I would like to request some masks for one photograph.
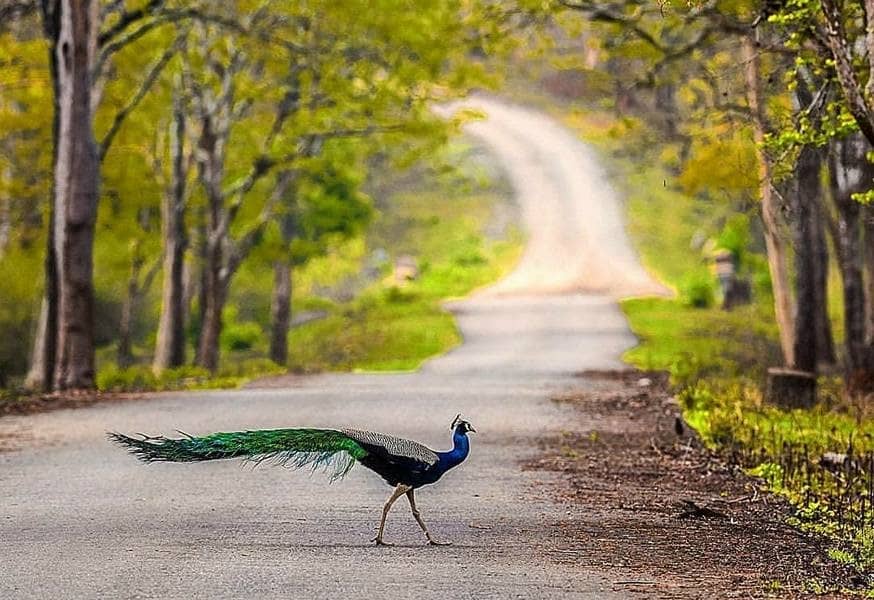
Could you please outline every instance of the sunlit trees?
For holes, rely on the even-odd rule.
[[[873,301],[870,282],[874,277],[870,208],[862,205],[874,184],[865,156],[872,129],[872,61],[874,42],[869,16],[874,7],[870,2],[717,3],[599,2],[559,0],[552,9],[578,13],[606,33],[603,49],[623,65],[618,76],[622,88],[647,99],[652,122],[661,121],[652,111],[679,111],[666,121],[679,124],[678,135],[700,140],[724,125],[746,137],[758,160],[758,195],[784,361],[787,366],[811,373],[834,359],[828,324],[826,284],[829,259],[823,232],[831,235],[844,286],[846,345],[844,360],[851,389],[871,391],[874,339],[870,326]],[[659,102],[659,89],[674,87],[674,103]],[[827,169],[832,182],[829,194],[818,185]]]
[[[369,154],[415,154],[442,142],[451,126],[430,113],[430,102],[449,99],[489,79],[474,56],[499,44],[505,21],[488,2],[457,0],[413,8],[388,1],[335,3],[318,0],[296,3],[238,1],[228,4],[151,0],[114,2],[53,0],[45,2],[1,2],[2,42],[12,56],[23,54],[30,60],[0,63],[4,79],[17,77],[24,65],[42,79],[26,91],[43,95],[39,100],[3,90],[0,103],[4,143],[3,184],[23,190],[24,173],[40,164],[49,166],[32,194],[37,212],[49,220],[34,225],[47,249],[44,294],[29,379],[32,388],[76,389],[94,386],[95,263],[126,274],[112,285],[113,302],[120,303],[118,360],[133,361],[136,319],[154,281],[161,281],[161,310],[156,329],[153,368],[159,372],[185,363],[187,331],[198,331],[195,362],[213,371],[218,365],[223,314],[234,273],[268,239],[276,251],[272,356],[281,362],[288,351],[282,345],[290,318],[290,267],[322,252],[331,239],[357,234],[371,209],[357,188]],[[11,218],[26,195],[0,197],[0,253],[9,243]],[[112,253],[103,243],[95,256],[95,236],[126,238]],[[40,160],[18,171],[14,161],[24,161],[29,149],[38,149]]]

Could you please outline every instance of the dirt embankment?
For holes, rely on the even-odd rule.
[[[574,563],[582,568],[605,568],[630,596],[684,598],[804,597],[818,594],[842,598],[841,589],[861,590],[865,581],[857,573],[826,558],[826,541],[797,531],[785,522],[791,511],[784,502],[761,491],[762,484],[708,452],[684,423],[662,377],[629,371],[621,373],[585,373],[585,390],[560,396],[555,401],[576,405],[580,418],[580,429],[568,424],[568,432],[544,441],[542,455],[525,466],[564,474],[555,494],[574,507],[567,520],[554,524],[578,543],[555,552],[555,560]]]

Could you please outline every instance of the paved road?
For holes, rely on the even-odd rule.
[[[538,437],[560,430],[567,415],[548,398],[554,392],[579,383],[572,374],[580,369],[618,367],[620,353],[634,341],[612,299],[586,293],[586,262],[577,252],[592,230],[591,211],[619,212],[588,151],[559,127],[535,113],[482,100],[495,110],[495,118],[471,128],[518,177],[514,179],[533,245],[509,282],[455,305],[466,344],[409,375],[329,375],[306,379],[286,388],[164,395],[148,401],[106,404],[87,409],[0,420],[0,435],[12,436],[13,451],[0,454],[0,598],[93,597],[132,598],[172,597],[177,598],[430,598],[434,597],[523,598],[608,597],[613,584],[604,574],[553,560],[550,553],[568,543],[551,525],[575,508],[550,502],[539,483],[548,475],[521,470],[519,461],[535,454]],[[382,503],[391,491],[373,473],[357,468],[344,480],[329,486],[326,477],[265,467],[253,469],[232,461],[186,465],[142,465],[104,440],[105,430],[170,434],[176,427],[196,435],[217,430],[296,426],[352,426],[402,434],[441,449],[449,445],[449,425],[456,412],[463,412],[477,427],[470,459],[436,485],[420,491],[419,505],[435,536],[453,540],[453,547],[426,547],[405,505],[400,501],[388,520],[387,537],[399,546],[379,549],[370,545]],[[623,257],[595,287],[615,291],[652,286],[636,265],[620,226],[613,222],[609,241]]]

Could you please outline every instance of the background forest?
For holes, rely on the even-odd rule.
[[[430,107],[493,81],[470,53],[488,51],[491,25],[463,1],[419,10],[394,11],[392,5],[242,3],[225,7],[152,1],[140,3],[93,3],[95,13],[69,14],[83,19],[82,64],[60,65],[56,58],[77,30],[62,17],[63,3],[4,5],[2,82],[3,161],[0,262],[9,286],[0,301],[4,331],[10,334],[0,353],[2,382],[36,389],[165,387],[180,379],[201,381],[218,372],[231,377],[273,370],[289,363],[288,338],[294,306],[307,318],[323,317],[390,273],[391,263],[417,235],[427,264],[429,226],[419,226],[416,204],[430,195],[461,239],[467,229],[477,236],[489,212],[488,182],[475,168],[457,169],[468,150],[444,146],[457,123],[436,117]],[[446,237],[435,298],[469,291],[483,276],[451,273],[453,251],[471,264],[490,264],[477,245],[449,249],[452,239]],[[445,341],[413,340],[397,360],[411,364],[455,341],[454,327],[445,319],[429,335]],[[314,355],[311,362],[291,352],[293,367],[306,371],[345,362]],[[380,240],[380,208],[395,200],[404,207],[390,213],[391,239]],[[419,317],[441,312],[426,299],[418,301]],[[93,298],[89,272],[70,272],[94,263]],[[373,352],[347,346],[341,353]]]
[[[506,184],[488,158],[455,135],[470,113],[442,120],[431,107],[485,88],[548,110],[598,148],[627,200],[629,229],[647,266],[678,293],[675,298],[631,299],[622,305],[642,343],[626,356],[637,367],[670,371],[688,422],[719,451],[758,473],[800,506],[799,520],[836,537],[835,556],[866,566],[873,563],[871,527],[874,478],[871,401],[874,390],[874,224],[871,153],[874,131],[874,3],[831,0],[659,2],[655,0],[512,2],[457,0],[436,3],[366,2],[233,2],[19,0],[0,2],[0,327],[0,385],[37,390],[132,390],[231,385],[268,372],[337,369],[408,369],[459,341],[453,322],[438,303],[492,281],[511,267],[523,242],[504,203]],[[391,269],[403,256],[415,256],[419,277],[411,284],[396,280]],[[732,270],[721,289],[712,265],[720,254]]]

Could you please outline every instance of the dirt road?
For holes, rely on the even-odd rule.
[[[616,197],[606,185],[588,149],[555,123],[531,111],[479,100],[495,117],[469,129],[494,151],[512,177],[529,231],[530,246],[516,273],[489,291],[455,305],[466,344],[409,375],[331,375],[287,381],[288,387],[163,395],[148,401],[106,404],[79,410],[0,419],[0,434],[11,437],[15,450],[0,454],[0,597],[353,598],[588,598],[627,597],[627,590],[612,572],[553,558],[567,543],[554,527],[572,508],[552,501],[543,484],[560,475],[524,470],[520,464],[536,455],[539,440],[560,433],[574,410],[549,399],[569,387],[587,386],[572,374],[583,369],[618,368],[621,352],[635,342],[612,298],[616,294],[657,289],[638,265],[623,233]],[[387,538],[400,544],[393,548],[376,548],[369,543],[389,488],[365,469],[355,469],[344,481],[330,485],[325,477],[265,467],[254,469],[229,461],[188,465],[141,465],[106,441],[104,431],[201,434],[209,431],[298,426],[355,426],[407,436],[441,449],[449,444],[449,423],[461,411],[478,429],[469,461],[417,496],[424,516],[435,535],[455,542],[449,548],[426,547],[407,509],[399,503],[388,521]]]

